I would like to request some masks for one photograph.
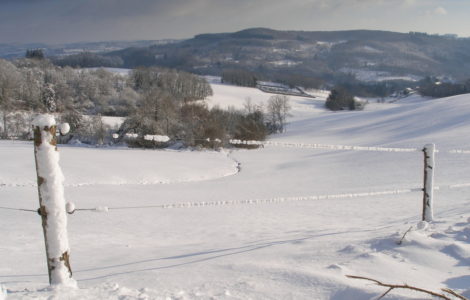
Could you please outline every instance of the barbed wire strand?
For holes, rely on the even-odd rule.
[[[333,150],[356,151],[395,152],[419,152],[423,151],[423,147],[417,148],[398,148],[390,147],[368,146],[339,145],[327,144],[298,143],[288,142],[261,141],[251,140],[239,140],[233,139],[228,142],[233,145],[270,146],[276,147],[297,148],[317,149],[322,150]],[[450,150],[436,150],[435,153],[465,154],[470,154],[470,150],[454,149]]]
[[[268,146],[272,146],[294,148],[307,148],[312,149],[335,150],[358,151],[392,152],[419,152],[423,151],[423,147],[415,148],[384,147],[376,146],[362,146],[342,145],[324,144],[306,143],[284,142],[267,141],[249,140],[230,139],[229,144],[235,145]],[[443,150],[435,150],[436,153],[445,152],[443,153],[458,154],[470,154],[470,150],[454,149],[442,151]],[[222,143],[222,140],[218,139],[207,138],[203,139],[199,138],[200,139],[194,139],[194,141],[199,141],[217,143]],[[137,138],[137,136],[129,136],[126,138]],[[173,141],[182,141],[182,139],[173,139]]]
[[[292,148],[305,148],[309,149],[332,150],[338,150],[361,151],[365,151],[388,152],[418,152],[422,151],[422,148],[398,148],[380,147],[372,146],[374,147],[366,146],[337,145],[327,144],[319,144],[297,143],[282,142],[264,141],[257,141],[235,140],[233,139],[228,142],[233,145],[249,145],[270,146]]]
[[[187,202],[168,204],[139,206],[117,207],[99,207],[95,209],[76,209],[76,211],[82,210],[93,211],[127,210],[128,209],[146,209],[150,208],[169,209],[191,208],[204,207],[243,205],[252,205],[276,203],[280,203],[300,201],[326,200],[331,199],[337,199],[356,198],[372,196],[396,195],[420,191],[423,189],[420,188],[410,188],[412,189],[391,190],[387,191],[375,192],[351,193],[328,195],[305,196],[293,197],[281,197],[262,199],[236,200],[203,201],[197,202]]]
[[[451,154],[470,154],[470,150],[469,150],[454,149],[446,151]]]
[[[113,207],[101,206],[94,208],[77,208],[68,214],[70,214],[79,211],[89,211],[106,212],[110,210],[144,209],[152,208],[167,209],[206,207],[236,205],[252,205],[276,203],[296,202],[305,201],[336,199],[356,198],[378,196],[391,196],[423,191],[423,188],[416,187],[411,188],[392,190],[371,192],[351,193],[335,194],[289,197],[280,197],[261,199],[235,200],[202,201],[196,202],[186,202],[167,204],[154,205],[132,206]],[[461,183],[458,184],[435,186],[434,190],[450,189],[465,188],[470,187],[470,183]],[[38,213],[37,210],[18,208],[4,207],[0,207],[0,209],[21,211]]]
[[[7,210],[23,211],[28,212],[32,212],[37,213],[37,210],[28,209],[18,208],[2,207],[0,207],[0,209]]]

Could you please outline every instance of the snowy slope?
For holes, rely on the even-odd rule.
[[[121,148],[85,148],[66,146],[62,146],[61,151],[62,168],[69,170],[65,182],[65,186],[102,185],[146,185],[209,180],[221,177],[235,175],[238,171],[238,163],[224,153],[204,151],[173,151],[169,150],[157,152],[153,151]],[[35,173],[34,157],[31,152],[31,143],[21,142],[4,143],[0,150],[3,160],[3,167],[0,171],[0,186],[35,186],[36,182]],[[118,168],[103,167],[117,165]],[[184,160],[185,164],[177,163]]]
[[[109,213],[80,211],[68,217],[72,268],[80,290],[48,289],[40,218],[31,212],[0,209],[0,283],[8,292],[8,299],[104,299],[372,299],[387,290],[364,281],[348,279],[347,274],[367,276],[389,283],[406,283],[435,291],[446,286],[470,297],[470,214],[468,188],[451,189],[446,186],[470,182],[469,154],[449,154],[451,149],[470,149],[470,118],[470,94],[446,99],[401,101],[393,104],[372,104],[363,112],[327,112],[322,107],[324,99],[292,98],[293,114],[285,134],[269,137],[272,142],[284,142],[419,148],[432,141],[442,151],[437,154],[436,183],[442,188],[435,192],[435,223],[419,225],[422,195],[419,191],[399,193],[422,185],[422,153],[350,152],[267,146],[257,150],[235,150],[231,152],[190,152],[61,147],[61,164],[66,180],[65,195],[80,208],[110,207]],[[4,142],[0,143],[0,206],[33,209],[37,207],[31,144]],[[242,108],[246,97],[257,103],[265,103],[271,95],[252,89],[213,84],[214,94],[209,101],[211,106]],[[385,299],[426,299],[424,294],[393,290]],[[368,197],[352,197],[354,193],[377,193]],[[343,194],[336,198],[315,198],[311,196]],[[401,245],[396,243],[411,226]],[[161,209],[165,204],[172,209]]]

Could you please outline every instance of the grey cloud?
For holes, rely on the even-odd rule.
[[[269,27],[277,29],[328,30],[361,28],[405,31],[418,30],[431,32],[437,29],[453,33],[457,29],[470,28],[469,21],[462,19],[460,28],[446,28],[445,23],[447,16],[441,13],[440,24],[430,24],[421,12],[434,10],[438,6],[450,12],[448,5],[462,1],[452,0],[284,0],[0,0],[0,41],[53,41],[134,39],[182,38],[205,32],[233,31],[250,27]]]

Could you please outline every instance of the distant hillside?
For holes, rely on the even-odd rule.
[[[177,68],[196,73],[218,75],[225,69],[245,69],[270,78],[293,76],[310,76],[329,80],[353,74],[362,81],[405,79],[416,80],[428,75],[451,77],[455,79],[470,78],[470,40],[451,36],[430,35],[422,33],[401,33],[365,30],[320,32],[292,31],[279,31],[262,28],[255,28],[232,33],[208,34],[200,34],[191,39],[175,43],[145,47],[136,47],[110,52],[109,55],[119,56],[123,59],[125,67],[149,66],[154,65]]]
[[[138,41],[114,41],[92,42],[82,42],[62,44],[56,44],[52,45],[39,43],[19,44],[4,44],[0,43],[0,58],[13,59],[23,57],[28,49],[43,49],[47,56],[60,56],[77,54],[85,51],[87,52],[98,53],[114,51],[132,47],[147,47],[151,45],[175,42],[175,40],[142,40]]]

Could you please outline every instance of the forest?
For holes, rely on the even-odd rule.
[[[30,51],[30,58],[24,58],[12,61],[0,60],[0,134],[3,139],[31,139],[30,126],[31,120],[36,113],[53,113],[62,121],[70,124],[72,130],[69,136],[60,138],[60,142],[66,143],[75,142],[90,144],[107,144],[125,142],[130,146],[143,147],[164,147],[176,143],[186,146],[218,147],[226,144],[230,138],[263,140],[268,133],[282,131],[285,125],[285,116],[272,110],[266,115],[261,108],[251,106],[245,111],[209,109],[204,100],[213,93],[208,82],[202,77],[181,71],[156,67],[144,67],[131,70],[128,75],[113,73],[101,68],[73,68],[69,66],[57,66],[49,60]],[[102,116],[115,116],[125,118],[120,128],[112,128],[103,121]],[[171,141],[158,143],[144,139],[145,135],[164,135],[169,137]],[[283,98],[281,102],[273,97],[273,103],[284,103],[284,107],[272,105],[272,109],[285,109],[288,100]]]

